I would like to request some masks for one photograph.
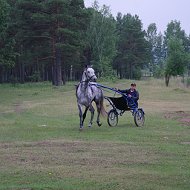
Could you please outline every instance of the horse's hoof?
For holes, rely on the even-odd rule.
[[[83,126],[79,128],[79,131],[82,131],[83,130]]]
[[[102,124],[103,123],[97,122],[98,126],[100,127]]]
[[[91,122],[88,126],[90,129],[92,126]]]

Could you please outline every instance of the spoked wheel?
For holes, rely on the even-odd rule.
[[[134,117],[134,121],[137,127],[142,127],[144,124],[145,120],[144,111],[142,109],[138,109],[135,113]]]
[[[112,109],[108,112],[108,116],[107,121],[110,127],[111,126],[112,127],[117,126],[118,122],[118,116],[117,112],[113,109]]]

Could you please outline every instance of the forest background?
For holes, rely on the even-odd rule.
[[[143,24],[138,15],[124,14],[118,13],[115,19],[107,5],[99,6],[98,1],[94,1],[92,7],[86,8],[83,0],[49,0],[45,1],[41,0],[18,0],[0,0],[0,83],[10,82],[15,83],[50,81],[56,86],[64,85],[67,81],[80,80],[82,71],[85,65],[93,65],[99,78],[108,79],[120,78],[121,79],[140,79],[145,76],[165,77],[166,86],[168,86],[171,76],[183,76],[183,82],[190,86],[190,35],[185,33],[181,26],[180,21],[174,20],[169,22],[164,33],[157,33],[157,28],[156,23],[150,23],[146,31],[143,28]]]

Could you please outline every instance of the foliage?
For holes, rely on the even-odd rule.
[[[117,55],[114,62],[114,68],[116,68],[120,76],[120,78],[135,78],[135,71],[139,72],[138,71],[139,69],[143,67],[143,65],[147,64],[149,58],[149,54],[148,43],[145,38],[145,31],[142,30],[142,25],[141,21],[137,15],[133,16],[130,14],[124,15],[122,18],[122,15],[118,13],[117,20],[118,41],[117,46]]]
[[[168,54],[166,66],[165,70],[166,86],[168,86],[169,82],[169,78],[172,76],[182,75],[184,73],[186,64],[187,64],[188,58],[187,54],[183,45],[182,40],[181,40],[177,38],[170,38],[169,42],[168,43]]]
[[[7,12],[8,6],[8,5],[6,1],[4,0],[0,0],[0,8],[1,6],[0,13],[0,30],[1,32],[4,28],[6,23],[7,15],[8,10]]]
[[[156,76],[161,76],[165,68],[166,61],[168,54],[169,40],[174,37],[181,40],[186,53],[190,52],[190,37],[186,35],[184,30],[182,30],[179,21],[172,21],[168,24],[167,29],[164,34],[157,34],[157,28],[155,23],[152,23],[148,26],[147,31],[143,30],[143,24],[138,16],[129,14],[123,15],[119,12],[116,19],[112,16],[110,8],[104,4],[101,8],[96,0],[91,8],[85,8],[84,4],[84,0],[49,0],[45,1],[39,0],[0,0],[0,82],[10,82],[14,78],[21,83],[33,81],[37,72],[40,81],[51,81],[53,85],[59,86],[70,80],[80,80],[82,68],[87,64],[93,64],[96,71],[99,77],[114,78],[114,77],[123,78],[139,79],[141,76],[141,69],[148,70]],[[190,68],[190,61],[188,61],[186,69],[188,74]]]
[[[14,65],[15,58],[14,45],[14,40],[13,38],[9,38],[8,31],[8,23],[10,18],[9,17],[10,12],[10,8],[8,4],[5,0],[0,0],[0,70],[2,70],[4,68],[12,68]]]
[[[164,72],[164,68],[163,70],[160,66],[156,66],[154,69],[154,77],[157,78],[163,78],[165,73]]]
[[[15,38],[16,44],[16,50],[19,54],[16,65],[22,68],[19,74],[23,82],[26,78],[23,73],[27,73],[27,76],[32,76],[36,72],[40,72],[43,81],[47,75],[49,80],[52,80],[53,85],[61,85],[65,78],[65,73],[61,70],[66,70],[69,62],[74,65],[76,60],[80,61],[80,49],[82,42],[82,32],[84,29],[84,21],[85,15],[84,4],[83,0],[53,0],[45,1],[35,0],[29,1],[25,0],[15,1],[8,0],[11,7],[11,20],[9,28]]]
[[[172,20],[169,24],[168,22],[167,28],[165,32],[165,42],[164,42],[167,48],[167,45],[170,40],[170,38],[174,37],[173,38],[181,39],[184,46],[185,46],[186,42],[187,39],[185,35],[186,35],[184,30],[181,29],[181,25],[180,21]]]
[[[115,45],[116,41],[115,30],[116,32],[115,22],[113,16],[111,15],[109,7],[105,5],[102,6],[104,7],[99,7],[98,3],[96,0],[93,5],[93,8],[89,26],[86,33],[87,39],[87,46],[89,50],[89,54],[91,54],[91,60],[88,62],[93,64],[95,69],[99,72],[100,76],[104,77],[109,75],[111,76],[113,72],[109,70],[112,68],[112,64],[113,56],[114,58],[116,52],[116,48]]]
[[[149,66],[150,72],[154,72],[154,68],[156,60],[155,52],[157,47],[156,48],[157,38],[157,28],[155,23],[153,23],[149,25],[147,31],[147,40],[149,43],[149,45],[151,53],[151,57]]]
[[[166,61],[165,72],[165,82],[167,87],[169,85],[169,81],[171,76],[175,76],[184,74],[185,69],[188,63],[188,55],[190,51],[189,46],[189,40],[186,35],[184,30],[181,29],[181,27],[180,22],[175,20],[176,21],[172,21],[167,25],[167,29],[165,32],[164,42],[165,56]]]

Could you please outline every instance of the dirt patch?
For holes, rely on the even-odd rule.
[[[173,119],[177,120],[181,123],[187,126],[190,126],[190,112],[180,111],[177,111],[173,112],[168,112],[164,114],[164,117],[167,119]]]
[[[29,101],[24,101],[19,103],[15,103],[11,106],[13,106],[13,109],[6,112],[10,113],[14,112],[18,113],[17,114],[25,112],[28,108],[29,109],[39,106],[43,105],[47,105],[44,103],[37,103]]]
[[[181,144],[186,145],[190,145],[190,142],[181,142]]]
[[[16,113],[20,113],[24,112],[24,108],[22,104],[20,103],[15,103],[14,105],[13,103],[14,109],[14,110]]]
[[[63,169],[59,171],[62,175],[81,176],[80,170],[81,166],[92,172],[97,167],[97,173],[100,169],[104,174],[108,170],[117,169],[120,175],[120,167],[128,167],[131,165],[146,165],[153,164],[159,160],[159,156],[155,154],[153,150],[148,149],[144,149],[134,144],[117,143],[105,142],[94,142],[74,141],[54,140],[49,141],[31,142],[0,143],[0,170],[3,169],[16,167],[17,169],[22,168],[35,170],[37,173],[40,170],[48,169],[48,170],[56,172],[59,167]],[[73,170],[71,171],[68,174],[68,170]]]

